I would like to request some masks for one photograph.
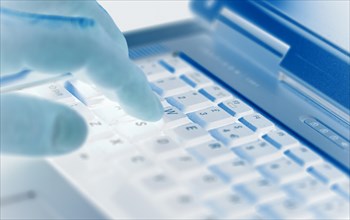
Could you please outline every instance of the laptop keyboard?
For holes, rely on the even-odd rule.
[[[135,61],[145,73],[155,93],[158,94],[164,107],[164,116],[161,121],[152,123],[139,120],[127,115],[117,103],[109,101],[93,87],[77,80],[59,81],[27,89],[23,92],[57,101],[71,107],[84,117],[89,127],[89,138],[83,147],[70,155],[49,159],[58,169],[102,207],[106,207],[110,217],[119,215],[113,211],[113,206],[123,206],[126,212],[135,212],[144,217],[157,217],[156,212],[162,218],[209,219],[263,219],[267,218],[286,219],[349,219],[349,178],[306,146],[240,99],[175,55],[166,55]],[[129,209],[137,203],[139,207]]]

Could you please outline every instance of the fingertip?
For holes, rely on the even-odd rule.
[[[150,110],[147,113],[149,114],[145,114],[145,120],[153,122],[160,120],[162,118],[164,111],[163,107],[158,97],[154,94],[152,94],[153,104],[154,105],[150,106]]]
[[[87,127],[83,118],[78,113],[66,106],[46,100],[34,97],[15,94],[9,94],[5,95],[1,95],[1,106],[0,123],[1,127],[0,131],[1,153],[21,155],[32,156],[50,156],[61,155],[75,150],[82,145],[86,138],[87,134]]]
[[[149,121],[157,121],[162,118],[163,112],[163,107],[158,97],[152,90],[146,78],[141,69],[132,63],[132,66],[130,66],[130,70],[133,70],[134,76],[130,81],[125,83],[117,92],[118,100],[124,109],[127,113],[142,120]]]
[[[83,118],[79,114],[75,112],[70,110],[71,111],[65,111],[57,115],[52,132],[52,142],[51,153],[54,155],[58,155],[68,153],[74,151],[80,147],[85,142],[87,135],[88,131],[87,126]]]

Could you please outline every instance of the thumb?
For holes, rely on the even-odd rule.
[[[33,97],[13,94],[1,94],[0,117],[0,149],[1,153],[18,154],[37,156],[63,154],[74,150],[82,145],[87,135],[87,127],[82,117],[77,113],[66,106],[49,101]]]

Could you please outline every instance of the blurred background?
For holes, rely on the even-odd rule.
[[[189,0],[167,0],[163,1],[157,0],[152,1],[138,0],[129,1],[125,0],[114,0],[116,1],[101,0],[97,1],[106,9],[116,22],[119,28],[124,32],[134,30],[140,28],[144,28],[156,25],[182,20],[189,19],[193,17],[193,15],[189,8]]]

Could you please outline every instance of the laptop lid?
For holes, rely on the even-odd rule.
[[[350,35],[349,12],[350,2],[346,1],[275,1],[269,0],[253,1],[249,0],[243,1],[219,1],[208,0],[204,1],[192,1],[192,9],[198,14],[210,22],[219,19],[231,20],[232,27],[264,47],[279,58],[279,78],[283,81],[349,125],[350,89]]]

